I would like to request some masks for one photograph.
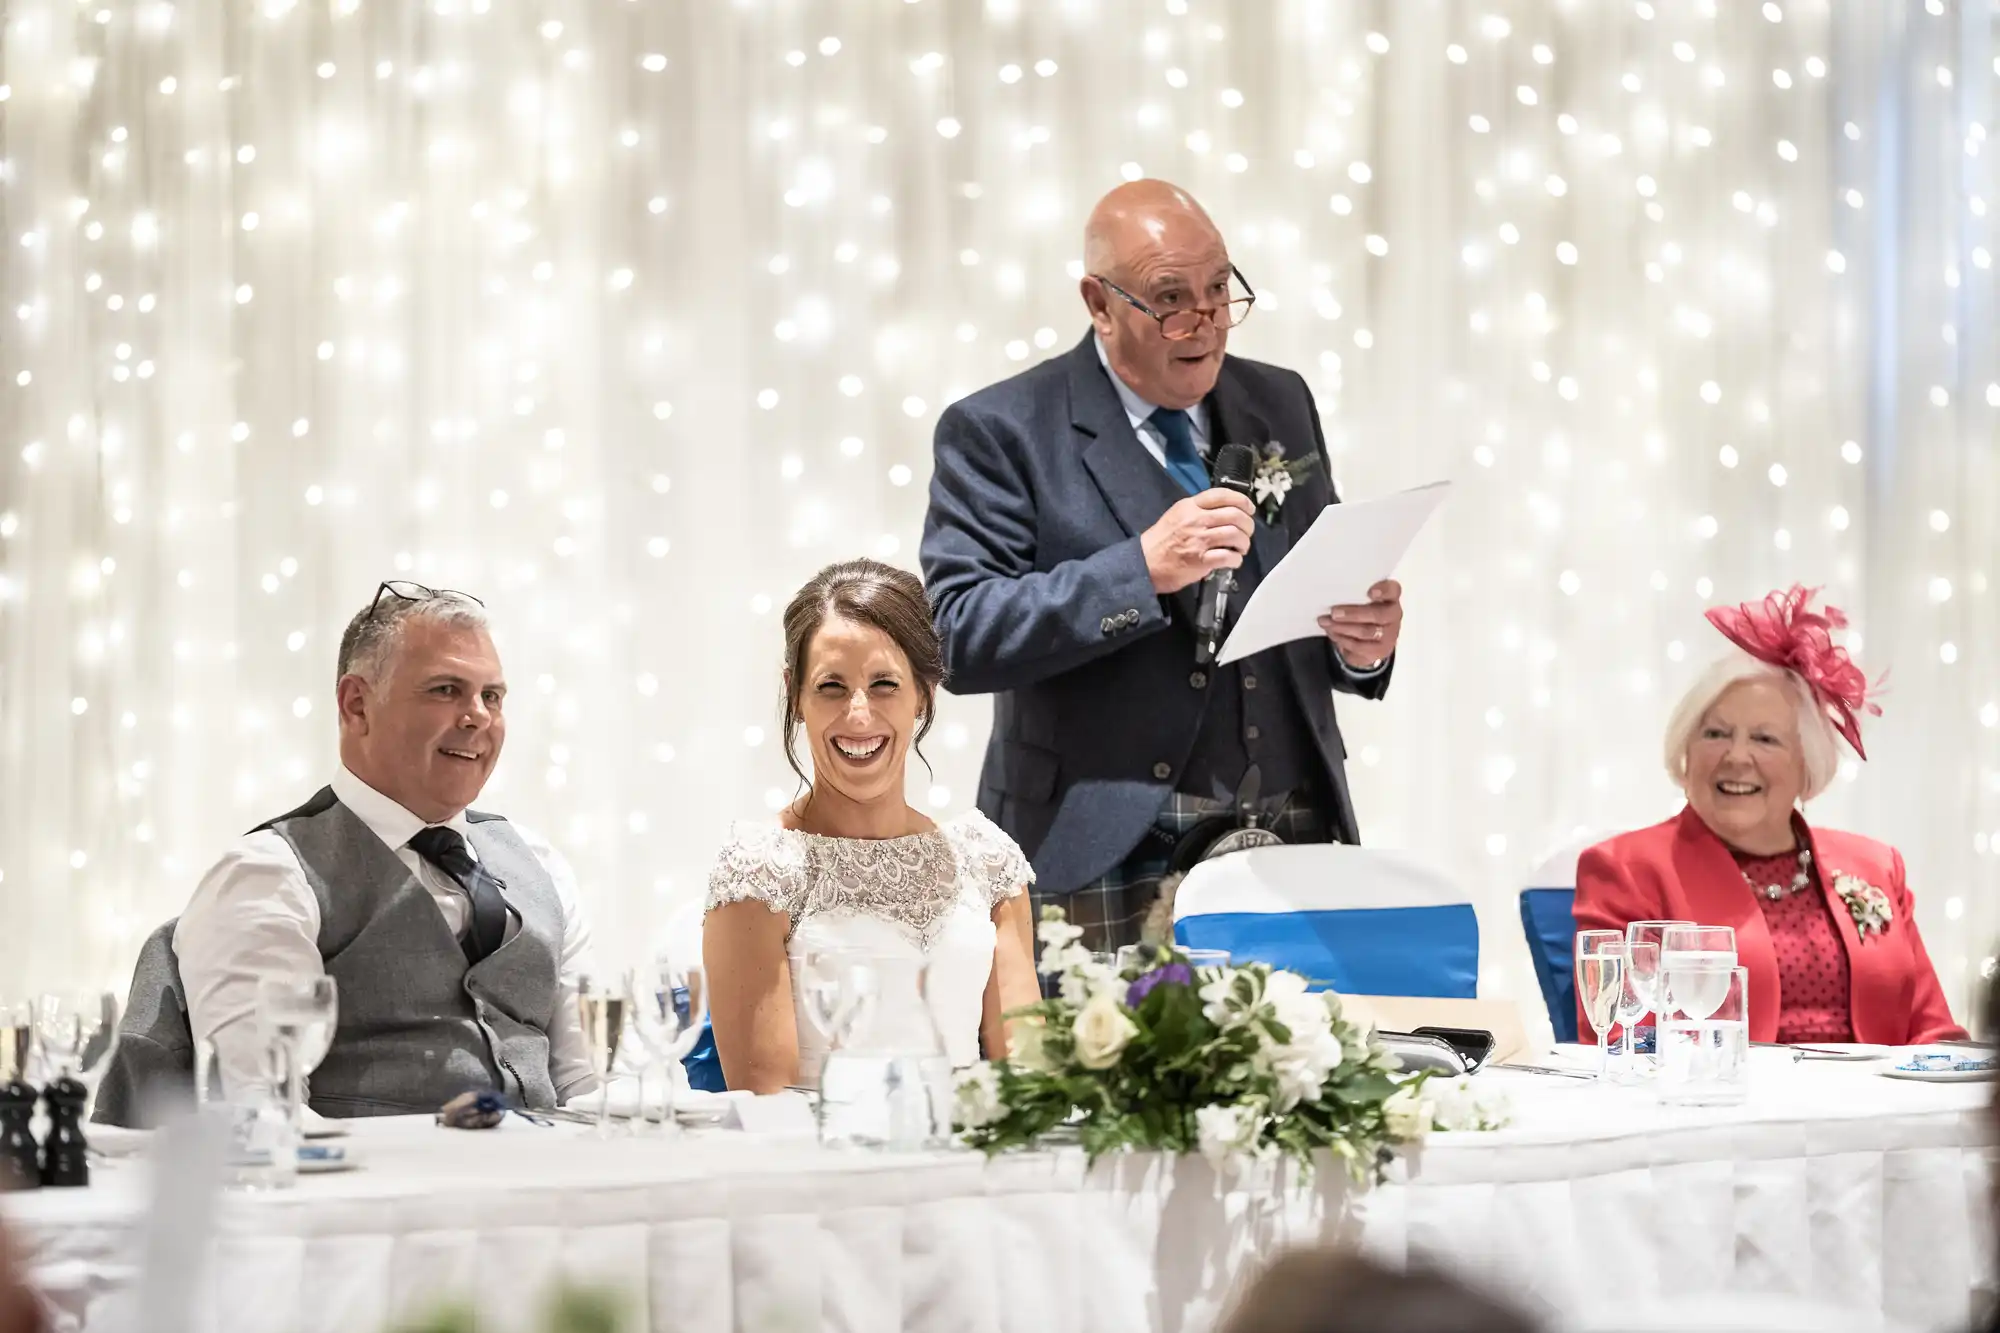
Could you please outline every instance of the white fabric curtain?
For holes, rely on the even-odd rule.
[[[1482,901],[1491,981],[1529,996],[1512,893],[1549,843],[1663,818],[1678,802],[1657,762],[1673,695],[1720,646],[1699,611],[1803,580],[1855,613],[1870,671],[1894,670],[1869,763],[1813,813],[1901,845],[1947,985],[1961,1001],[1992,936],[2000,787],[1993,305],[1993,16],[1985,5],[1443,3],[1439,0],[739,0],[735,3],[7,0],[1,119],[7,327],[0,364],[0,976],[23,987],[115,983],[226,838],[306,797],[333,764],[332,659],[340,626],[388,576],[471,590],[490,603],[514,689],[507,756],[484,804],[542,827],[577,863],[606,947],[635,950],[696,901],[729,819],[762,819],[794,789],[777,744],[779,610],[819,564],[862,552],[915,566],[934,416],[947,401],[1067,347],[1085,330],[1075,286],[1083,214],[1122,173],[1172,177],[1208,203],[1262,301],[1234,348],[1307,374],[1352,498],[1449,476],[1459,489],[1409,562],[1406,646],[1386,704],[1342,704],[1365,837],[1442,860]],[[951,698],[912,793],[941,813],[971,802],[989,706]]]

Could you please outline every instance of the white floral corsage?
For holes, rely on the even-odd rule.
[[[1839,873],[1834,876],[1833,887],[1848,909],[1855,923],[1858,934],[1864,941],[1871,935],[1886,934],[1893,920],[1893,906],[1886,891],[1852,874]]]
[[[1316,452],[1298,460],[1287,460],[1282,444],[1274,441],[1263,446],[1252,483],[1253,498],[1267,523],[1276,523],[1288,492],[1306,477],[1319,461]]]

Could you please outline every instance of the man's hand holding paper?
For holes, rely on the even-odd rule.
[[[1366,672],[1393,653],[1402,623],[1401,586],[1391,576],[1416,535],[1448,492],[1450,483],[1439,482],[1377,499],[1327,506],[1276,568],[1261,581],[1235,622],[1217,660],[1223,664],[1293,640],[1325,634],[1349,667]]]

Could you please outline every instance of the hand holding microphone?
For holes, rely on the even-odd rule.
[[[1216,487],[1178,501],[1153,526],[1141,534],[1142,549],[1155,592],[1162,595],[1174,594],[1220,570],[1236,568],[1250,548],[1254,520],[1251,502],[1238,492]]]

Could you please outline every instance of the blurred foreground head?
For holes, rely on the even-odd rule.
[[[26,1287],[13,1250],[4,1231],[0,1231],[0,1333],[42,1333],[45,1327],[38,1302]]]
[[[1298,1251],[1278,1259],[1250,1289],[1226,1325],[1224,1333],[1538,1333],[1539,1325],[1517,1310],[1437,1270],[1416,1264],[1398,1273],[1357,1255],[1325,1250]]]

